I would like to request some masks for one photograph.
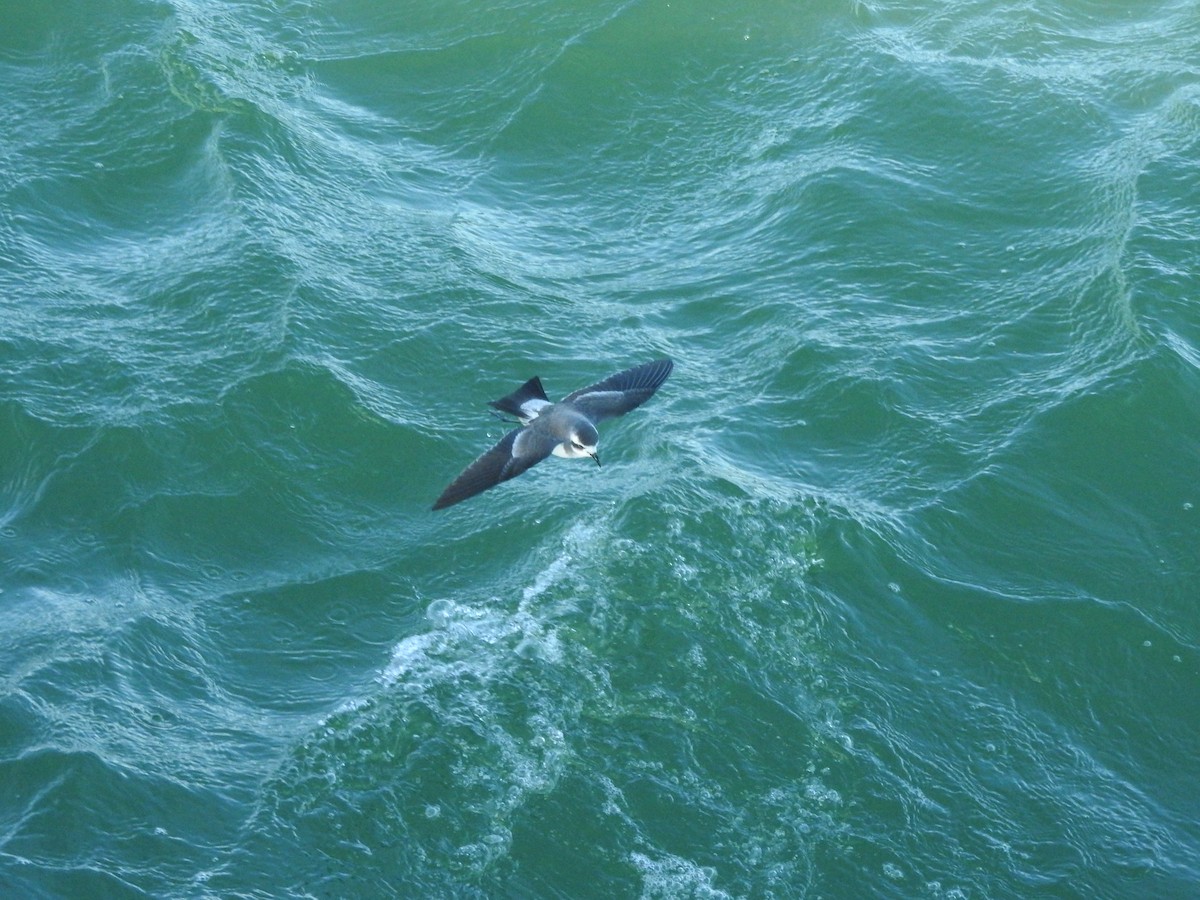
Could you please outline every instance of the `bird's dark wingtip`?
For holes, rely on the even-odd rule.
[[[473,493],[465,493],[456,479],[439,497],[431,507],[431,511],[438,511],[454,505],[464,500],[473,495]]]

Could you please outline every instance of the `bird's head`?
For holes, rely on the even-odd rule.
[[[588,456],[595,460],[596,464],[600,465],[597,449],[598,435],[596,428],[589,422],[582,422],[578,428],[572,431],[569,438],[563,445],[564,456],[573,457],[579,457]]]

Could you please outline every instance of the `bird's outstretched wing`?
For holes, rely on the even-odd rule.
[[[674,364],[668,359],[662,359],[625,370],[567,396],[563,402],[570,402],[592,421],[597,422],[623,414],[639,406],[651,397],[671,373]]]
[[[520,474],[550,455],[556,443],[554,439],[535,430],[522,427],[510,431],[492,448],[477,458],[446,488],[431,509],[438,510],[458,503]]]

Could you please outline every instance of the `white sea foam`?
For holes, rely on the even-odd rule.
[[[716,870],[710,867],[704,867],[682,857],[668,854],[652,856],[637,851],[629,857],[643,878],[641,896],[645,900],[669,900],[680,897],[699,898],[703,900],[715,900],[732,897],[728,893],[713,886]]]

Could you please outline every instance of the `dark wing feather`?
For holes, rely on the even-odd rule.
[[[445,489],[431,509],[438,510],[456,504],[520,474],[552,453],[554,443],[531,438],[530,429],[516,428],[508,433],[492,448],[476,459]]]
[[[651,397],[671,373],[674,364],[668,359],[662,359],[625,370],[567,396],[563,402],[570,402],[594,422],[621,415],[639,406]]]

